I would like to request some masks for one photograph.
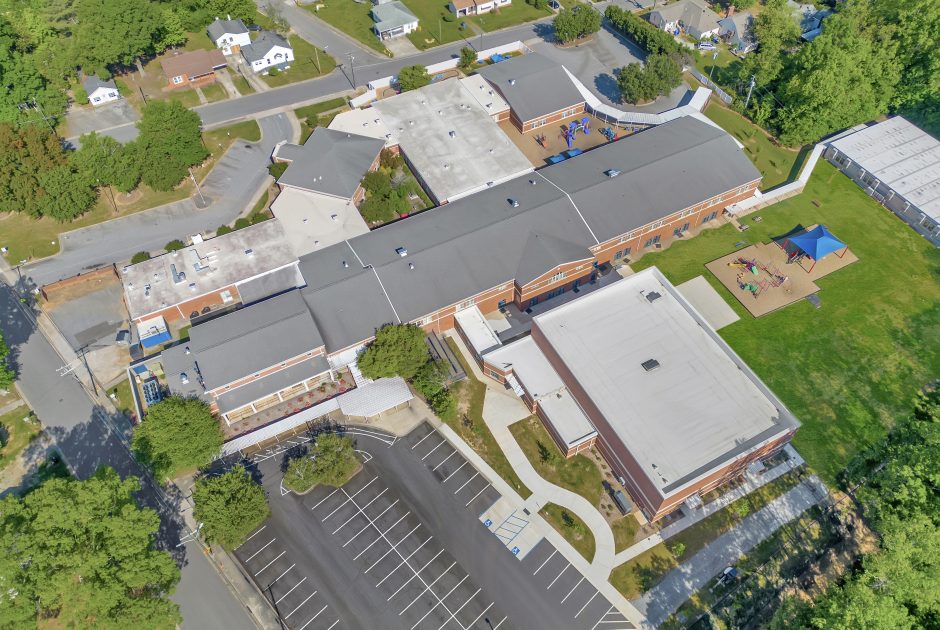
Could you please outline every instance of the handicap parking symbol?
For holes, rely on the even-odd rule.
[[[493,524],[491,519],[486,519],[484,522],[484,526],[488,528]]]
[[[513,555],[517,555],[521,552],[520,551],[519,547],[513,547],[511,551],[512,551]]]

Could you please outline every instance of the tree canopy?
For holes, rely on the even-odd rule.
[[[251,477],[247,470],[240,463],[221,475],[207,476],[197,479],[193,492],[194,507],[194,517],[203,524],[203,535],[210,544],[217,543],[228,549],[236,547],[269,516],[270,512],[264,490]]]
[[[465,46],[460,49],[459,67],[465,69],[470,68],[473,64],[477,62],[478,54],[474,48],[470,46]]]
[[[39,618],[52,619],[54,627],[171,629],[182,621],[176,604],[168,599],[179,579],[179,570],[169,553],[154,550],[154,541],[159,529],[159,518],[153,510],[138,508],[133,496],[140,486],[133,476],[122,481],[113,469],[103,468],[89,480],[50,479],[22,498],[7,494],[0,504],[0,627],[36,627]]]
[[[210,462],[220,451],[223,441],[223,436],[217,419],[212,416],[207,405],[199,399],[171,396],[149,407],[148,412],[142,422],[135,427],[132,442],[134,451],[141,460],[153,469],[155,475],[161,478],[167,477],[172,478],[184,470],[200,467]]]
[[[182,104],[176,101],[153,101],[144,107],[142,119],[137,123],[140,133],[135,143],[143,158],[141,162],[141,181],[156,190],[172,190],[188,173],[188,168],[199,164],[209,156],[209,152],[202,143],[201,134],[201,121],[198,114],[185,108]]]
[[[2,331],[0,334],[0,390],[10,390],[16,378],[16,371],[10,362],[10,350],[3,337]]]
[[[652,100],[662,95],[668,94],[682,83],[682,67],[676,60],[664,54],[653,54],[648,56],[644,65],[633,63],[621,69],[618,75],[618,82],[623,100],[630,103],[635,103]]]
[[[71,43],[79,66],[87,70],[106,72],[108,67],[113,64],[130,65],[145,55],[160,52],[164,49],[157,47],[163,38],[164,14],[155,3],[148,0],[76,0],[76,22]]]
[[[291,460],[284,477],[284,485],[297,492],[305,492],[320,484],[338,487],[344,485],[359,468],[359,462],[355,454],[351,440],[333,433],[324,433],[317,436],[313,447],[309,453]]]
[[[375,339],[359,357],[358,367],[366,377],[374,379],[385,377],[400,376],[406,379],[411,379],[428,360],[429,353],[425,340],[425,331],[413,324],[389,324],[377,329]]]
[[[572,9],[562,9],[555,17],[553,23],[555,37],[564,44],[597,32],[601,25],[601,14],[590,7],[583,4]]]
[[[430,84],[431,78],[428,73],[426,67],[421,65],[404,66],[399,72],[398,77],[398,82],[401,92],[411,91],[425,86]]]

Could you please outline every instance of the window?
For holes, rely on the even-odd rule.
[[[623,254],[623,252],[621,251],[616,251],[614,255],[614,260],[619,260],[622,258]]]
[[[431,324],[433,320],[433,316],[427,316],[418,321],[418,325],[420,326],[424,326],[429,325]]]
[[[458,311],[464,309],[469,308],[475,305],[475,301],[472,297],[471,299],[465,301],[458,304],[457,309]]]
[[[861,178],[862,182],[875,188],[878,184],[878,181],[873,175],[869,173],[865,173]]]
[[[563,279],[565,278],[566,274],[565,272],[559,272],[553,276],[549,279],[549,283],[553,283]]]
[[[661,238],[659,234],[647,240],[644,244],[644,248],[647,248],[652,246],[660,242]]]
[[[546,119],[542,119],[538,120],[533,123],[533,127],[540,127],[545,125],[546,123]]]
[[[706,223],[713,220],[717,217],[717,211],[714,211],[709,214],[703,216],[702,220],[702,224]]]
[[[183,76],[181,75],[177,75],[179,76],[174,76],[172,79],[172,83],[176,85],[183,83]]]
[[[101,100],[101,98],[100,97],[96,97],[92,100],[95,102],[100,102]]]
[[[221,297],[223,303],[228,303],[233,301],[233,298],[231,293],[229,290],[225,290],[220,293],[220,299]]]

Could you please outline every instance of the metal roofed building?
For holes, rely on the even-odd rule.
[[[585,98],[573,83],[562,65],[536,53],[530,53],[505,60],[480,69],[477,73],[495,87],[510,106],[512,122],[524,133],[564,119],[585,111]]]
[[[564,434],[566,421],[580,427],[582,412],[597,430],[599,448],[649,518],[657,519],[743,472],[752,462],[771,456],[790,440],[800,424],[780,401],[654,266],[594,291],[533,318],[531,336],[483,356],[487,373],[503,381],[515,373],[525,390],[525,398],[537,406],[539,398],[552,401],[551,390],[561,385],[575,401],[544,415],[555,428],[554,435]]]
[[[438,204],[455,200],[532,171],[532,165],[526,157],[502,131],[491,115],[458,79],[449,79],[436,82],[422,88],[377,101],[372,108],[377,111],[389,132],[396,137],[403,154],[426,189]]]
[[[122,274],[125,301],[131,320],[137,324],[155,318],[169,322],[187,321],[222,308],[246,303],[299,285],[303,282],[297,270],[297,259],[289,247],[281,223],[271,220],[207,240],[194,236],[192,244],[178,251],[170,252],[140,263],[123,267]]]
[[[940,246],[940,142],[899,115],[880,123],[860,127],[829,142],[825,154],[827,159],[851,178],[870,195],[883,204],[936,246]]]

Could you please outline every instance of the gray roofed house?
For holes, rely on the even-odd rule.
[[[228,35],[247,34],[249,30],[241,19],[229,19],[223,20],[218,18],[207,27],[207,32],[211,39],[215,42],[221,38]]]
[[[543,117],[575,107],[585,102],[584,97],[571,80],[562,65],[535,52],[508,59],[481,69],[477,72],[497,88],[507,102],[518,120],[522,123]]]
[[[250,45],[242,47],[242,53],[246,60],[252,63],[263,59],[274,47],[278,46],[284,48],[291,49],[291,46],[285,38],[274,32],[270,31],[263,31],[259,35]]]
[[[82,83],[82,86],[86,93],[90,103],[95,106],[120,99],[120,95],[115,83],[112,79],[107,81],[101,80],[97,75],[93,74],[86,77]]]
[[[735,51],[742,54],[749,52],[757,47],[757,41],[752,30],[754,22],[753,16],[749,13],[745,12],[741,12],[722,19],[718,22],[720,26],[719,34],[729,45]]]
[[[374,22],[373,29],[380,39],[386,39],[403,35],[416,30],[419,20],[400,0],[392,0],[372,7],[371,15]]]
[[[694,38],[699,39],[716,34],[720,28],[718,22],[720,18],[703,0],[678,0],[680,1],[665,6],[661,6],[651,12],[649,17],[650,23],[661,29],[670,31],[676,28],[681,28]]]
[[[302,146],[287,143],[277,146],[272,157],[277,161],[286,161],[291,163],[278,180],[278,185],[291,187],[350,200],[355,194],[365,173],[371,170],[384,146],[384,140],[317,127]]]

